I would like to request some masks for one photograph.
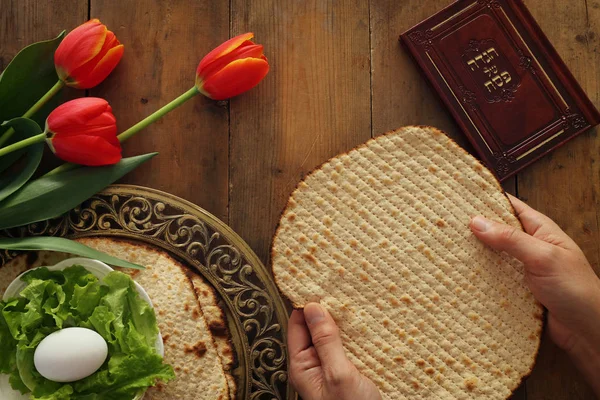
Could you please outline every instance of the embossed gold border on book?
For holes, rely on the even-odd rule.
[[[464,8],[458,12],[431,28],[430,30],[433,31],[437,29],[446,23],[455,18],[461,15],[478,4],[476,0],[475,2],[474,2],[470,5]]]
[[[554,90],[556,94],[560,99],[565,107],[569,106],[558,89],[556,87],[535,55],[531,50],[527,43],[522,36],[518,30],[512,22],[502,7],[498,8],[502,13],[506,19],[520,39],[522,43],[527,49],[527,50],[534,60],[544,75],[546,79],[550,84]]]
[[[522,159],[538,149],[551,141],[566,131],[563,129],[558,132],[529,150],[526,152],[517,157],[516,156],[516,161],[518,161]]]

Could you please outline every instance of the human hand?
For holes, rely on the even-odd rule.
[[[290,381],[304,400],[344,400],[348,399],[375,400],[382,400],[379,391],[372,381],[360,373],[346,356],[344,350],[338,328],[330,314],[320,305],[316,303],[308,303],[303,310],[294,310],[290,318],[288,328],[288,348],[290,359]]]
[[[551,339],[571,356],[600,396],[600,282],[583,253],[576,243],[549,218],[533,209],[514,197],[508,195],[526,232],[506,225],[485,219],[479,216],[472,218],[470,225],[472,231],[480,240],[493,248],[507,253],[523,262],[525,270],[525,280],[536,299],[548,309],[548,328]]]

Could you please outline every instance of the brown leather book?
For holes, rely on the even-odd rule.
[[[600,122],[600,114],[583,91],[521,0],[459,0],[401,35],[402,40],[475,148],[482,160],[503,180],[579,134]]]

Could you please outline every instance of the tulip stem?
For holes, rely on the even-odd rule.
[[[28,110],[21,116],[25,118],[29,118],[37,112],[55,95],[61,90],[65,83],[61,80],[58,80],[50,90],[43,96]],[[15,132],[14,128],[10,127],[0,138],[0,147],[2,147],[12,136]]]
[[[46,133],[43,133],[36,135],[18,142],[5,147],[0,149],[0,157],[13,152],[29,146],[38,143],[45,141],[46,137]]]
[[[118,136],[119,141],[123,142],[133,136],[138,132],[161,118],[166,114],[184,103],[199,93],[195,86],[172,101],[142,120],[120,134]],[[46,176],[53,175],[62,172],[69,171],[79,166],[76,164],[66,163],[43,175]]]
[[[199,93],[195,86],[161,108],[131,127],[118,135],[119,142],[123,142],[133,136],[138,132],[161,118],[166,114],[183,104],[188,100],[192,98]]]

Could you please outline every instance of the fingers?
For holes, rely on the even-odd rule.
[[[570,249],[578,247],[567,234],[550,218],[529,206],[518,198],[508,194],[508,197],[512,204],[517,214],[517,216],[521,222],[525,231],[529,234],[544,241]]]
[[[519,199],[509,194],[508,196],[517,214],[517,216],[523,225],[526,232],[531,235],[535,235],[543,226],[551,226],[549,227],[561,230],[550,218],[530,207]]]
[[[288,325],[288,350],[292,361],[296,355],[302,351],[305,350],[311,346],[311,339],[309,331],[305,321],[303,312],[300,310],[294,310],[290,317]]]
[[[524,263],[528,267],[534,268],[542,262],[553,258],[554,250],[554,246],[541,240],[537,239],[526,233],[516,228],[510,226],[486,219],[480,216],[477,216],[471,219],[470,227],[473,232],[482,242],[499,251],[504,251]]]
[[[318,382],[320,373],[317,369],[320,365],[320,361],[315,349],[312,345],[309,331],[305,321],[303,311],[301,310],[294,310],[290,317],[288,325],[288,349],[290,357],[289,379],[302,397],[307,399],[316,398],[319,388]]]
[[[339,330],[333,319],[326,309],[316,303],[308,303],[304,309],[304,317],[307,323],[312,339],[312,342],[319,356],[326,380],[331,380],[335,381],[340,380],[350,372],[349,367],[350,363],[345,354],[340,335]],[[327,376],[329,373],[335,373],[336,376]]]
[[[372,381],[360,374],[346,357],[338,327],[328,311],[318,303],[308,303],[302,311],[294,311],[290,318],[288,328],[288,348],[290,355],[290,381],[303,399],[338,399],[357,398],[373,400],[382,400],[379,391]]]
[[[509,193],[506,193],[507,196],[509,200],[512,204],[516,211],[518,215],[519,214],[530,207],[525,203],[518,198]]]

